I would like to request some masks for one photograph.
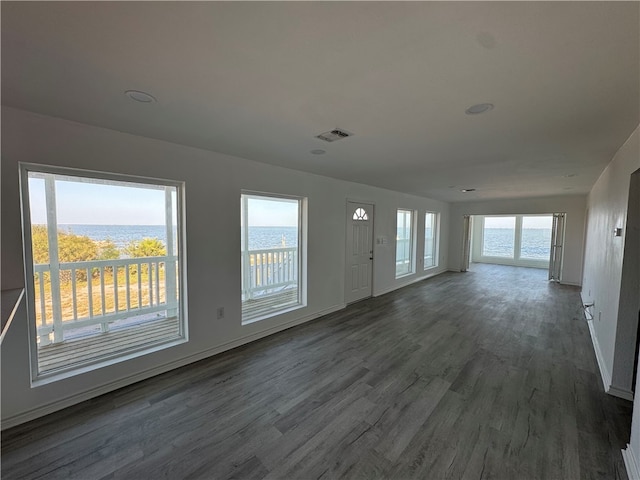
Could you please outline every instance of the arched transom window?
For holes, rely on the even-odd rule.
[[[368,220],[368,215],[364,208],[358,207],[353,214],[353,220]]]

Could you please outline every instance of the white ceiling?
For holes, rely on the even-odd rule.
[[[2,104],[36,112],[315,173],[448,201],[587,193],[612,156],[639,123],[640,57],[639,2],[226,2],[222,3],[160,2],[2,2]],[[355,136],[328,144],[313,136],[337,127],[353,132]],[[151,92],[159,101],[147,105],[134,102],[122,93],[129,88]],[[483,115],[465,116],[465,108],[480,102],[493,102],[495,109]],[[326,155],[311,155],[310,149],[326,149]],[[477,188],[475,193],[460,193],[460,188]]]

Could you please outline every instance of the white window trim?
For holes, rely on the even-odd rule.
[[[47,384],[125,361],[188,342],[187,294],[186,267],[186,230],[184,220],[184,182],[171,180],[95,171],[75,168],[20,162],[20,191],[22,206],[22,222],[26,301],[28,325],[29,353],[31,372],[31,386],[35,387]],[[121,352],[103,356],[99,358],[41,374],[38,369],[37,332],[35,317],[35,292],[31,227],[28,176],[30,172],[46,173],[62,176],[84,177],[91,179],[126,182],[132,184],[176,187],[177,240],[176,253],[179,259],[177,272],[179,292],[178,308],[179,312],[179,339],[174,338],[168,341],[160,341],[143,345]]]
[[[425,220],[425,226],[424,224],[425,232],[424,238],[425,242],[424,249],[423,262],[426,257],[426,214],[434,214],[433,242],[433,250],[432,254],[434,259],[434,265],[427,266],[423,263],[423,267],[424,271],[432,270],[439,266],[439,257],[440,235],[440,212],[426,211],[424,216]]]
[[[299,206],[298,211],[298,300],[297,304],[288,304],[277,310],[262,315],[246,318],[243,316],[241,308],[241,325],[245,326],[291,312],[303,308],[307,306],[307,292],[306,283],[307,269],[307,240],[308,218],[307,211],[308,199],[297,195],[281,194],[248,190],[241,190],[241,203],[244,199],[255,198],[259,199],[264,198],[291,200],[297,201]],[[241,271],[241,282],[244,282],[245,271]],[[246,208],[242,206],[243,214],[247,216]],[[243,221],[248,227],[246,217]],[[240,240],[245,243],[245,237]]]
[[[397,238],[397,232],[398,226],[397,222],[398,212],[410,212],[410,235],[409,242],[410,240],[409,250],[410,254],[409,263],[409,271],[398,275],[397,270],[397,241],[396,244],[396,255],[394,268],[395,272],[395,278],[400,279],[412,275],[416,273],[416,237],[417,229],[415,228],[416,220],[416,210],[405,208],[398,208],[396,211],[396,233],[395,237]]]
[[[477,215],[479,221],[474,221],[474,232],[472,236],[474,240],[473,255],[473,262],[509,265],[546,269],[549,265],[549,259],[541,260],[521,257],[522,233],[523,217],[546,217],[554,214],[531,214]],[[485,219],[488,217],[515,217],[514,232],[514,251],[513,256],[491,256],[483,254],[484,246],[484,233]]]

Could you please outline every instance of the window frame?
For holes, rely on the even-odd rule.
[[[436,268],[439,266],[439,254],[440,212],[426,211],[424,217],[425,221],[424,228],[424,244],[423,267],[424,271]],[[427,244],[426,229],[427,225],[426,221],[427,215],[433,215],[432,242],[432,256],[433,262],[430,266],[426,264],[427,252]]]
[[[553,214],[547,213],[536,213],[534,214],[499,214],[477,215],[479,221],[474,222],[472,257],[472,262],[508,265],[546,269],[549,267],[549,258],[543,259],[538,259],[521,256],[522,247],[523,225],[523,219],[526,217],[553,217]],[[496,256],[484,255],[484,239],[485,219],[491,217],[515,217],[514,230],[513,256]]]
[[[297,242],[298,254],[297,276],[298,282],[297,303],[283,305],[282,308],[258,315],[245,318],[242,308],[243,301],[241,297],[241,307],[240,322],[242,326],[246,326],[258,322],[302,308],[306,307],[307,303],[306,278],[307,264],[307,210],[308,198],[302,196],[250,190],[241,190],[241,194],[240,198],[241,204],[241,226],[244,224],[247,229],[245,235],[248,235],[248,212],[244,206],[244,198],[269,199],[294,200],[298,202],[298,212],[297,216],[298,228]],[[244,288],[245,276],[245,269],[242,262],[242,258],[245,242],[241,227],[241,295]],[[248,237],[246,243],[248,246]]]
[[[22,213],[23,255],[26,305],[28,329],[31,386],[35,387],[51,383],[91,371],[106,367],[189,342],[188,327],[186,257],[186,231],[184,209],[185,182],[180,181],[76,168],[25,162],[19,162],[19,188]],[[123,182],[144,185],[163,186],[176,188],[176,237],[175,254],[178,259],[176,273],[176,286],[179,292],[177,304],[179,323],[178,338],[140,345],[120,352],[116,352],[50,371],[40,372],[38,362],[37,330],[36,319],[33,250],[31,231],[32,227],[29,191],[29,176],[31,172],[117,182]]]
[[[519,225],[518,216],[516,215],[487,215],[482,217],[480,243],[480,255],[482,258],[486,258],[510,260],[517,260],[517,249]],[[485,243],[486,218],[514,218],[513,229],[513,240],[512,244],[513,254],[509,256],[491,255],[486,255],[484,249]]]
[[[416,231],[415,225],[416,215],[416,211],[412,209],[402,208],[398,208],[396,211],[396,237],[395,260],[395,278],[399,279],[416,273],[415,265],[416,259],[415,249],[416,243],[415,239]],[[397,233],[399,225],[398,224],[398,217],[401,212],[409,214],[409,243],[408,248],[409,256],[407,264],[408,264],[408,271],[403,273],[398,274],[398,238]]]
[[[516,261],[521,262],[549,262],[551,253],[551,248],[547,255],[546,259],[542,259],[534,257],[522,257],[522,250],[525,226],[525,218],[540,217],[549,217],[550,221],[549,228],[552,233],[553,229],[553,214],[523,214],[519,216],[519,224],[518,237],[517,248],[518,246]],[[549,241],[549,247],[551,247],[551,236],[548,241]]]

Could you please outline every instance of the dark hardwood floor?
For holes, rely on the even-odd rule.
[[[632,403],[604,394],[577,288],[548,283],[542,270],[476,264],[469,273],[447,273],[391,293],[355,304],[347,309],[237,349],[113,392],[2,433],[2,479],[162,479],[201,478],[205,479],[458,478],[536,479],[627,478],[620,451],[628,443]]]

